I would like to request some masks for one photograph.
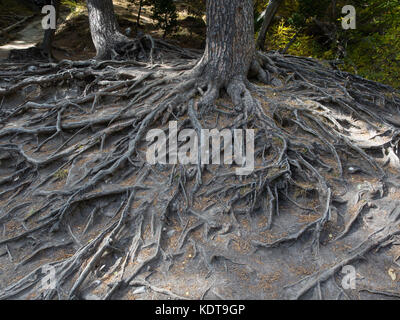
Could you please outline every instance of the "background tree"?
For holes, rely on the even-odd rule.
[[[143,6],[148,4],[148,1],[144,0],[128,0],[132,5],[135,4],[137,4],[138,8],[138,12],[136,22],[138,28],[140,25],[141,16],[143,8]]]
[[[141,14],[143,7],[143,6],[146,2],[143,0],[139,0],[138,16],[137,17],[137,27],[141,26],[140,25]]]
[[[155,39],[153,49],[165,48],[162,56],[140,62],[129,59],[118,61],[62,61],[57,64],[34,63],[1,65],[0,151],[0,222],[5,226],[0,238],[2,271],[0,278],[8,280],[0,292],[0,299],[28,298],[33,299],[132,298],[132,287],[145,286],[143,297],[164,297],[168,295],[174,298],[203,298],[218,286],[218,296],[266,298],[264,287],[255,288],[252,284],[260,275],[271,277],[271,270],[281,270],[280,255],[284,252],[286,264],[301,266],[310,271],[307,277],[290,267],[274,278],[270,296],[290,299],[313,297],[338,298],[337,288],[323,282],[334,280],[344,265],[353,264],[361,257],[370,258],[369,252],[384,245],[400,233],[400,212],[393,209],[393,201],[398,194],[400,98],[397,92],[388,86],[330,68],[327,64],[312,58],[255,51],[253,0],[209,0],[207,4],[207,46],[203,54]],[[180,129],[227,128],[231,133],[238,129],[254,129],[254,172],[245,176],[237,177],[238,162],[218,167],[201,163],[152,166],[146,161],[147,135],[155,127],[166,133],[170,121],[177,121]],[[261,79],[266,70],[284,81],[267,86],[248,79],[256,75]],[[44,291],[42,287],[48,265],[54,268],[56,285]],[[380,226],[354,223],[366,211]],[[381,274],[382,264],[373,256],[368,265],[376,275]],[[186,291],[187,281],[193,279],[193,273],[197,278],[192,290]],[[381,251],[375,253],[390,263],[393,259]],[[223,278],[218,284],[209,282],[210,275]],[[336,251],[344,242],[354,249]],[[392,291],[393,282],[388,277],[385,284]],[[381,288],[382,276],[373,284]],[[359,181],[364,181],[360,195]],[[399,295],[386,290],[385,295]]]
[[[396,0],[383,1],[379,0],[354,0],[350,3],[357,9],[357,30],[343,30],[341,26],[342,8],[349,3],[344,0],[323,0],[319,1],[307,0],[285,0],[280,6],[267,32],[265,44],[267,50],[280,50],[282,53],[289,44],[288,53],[293,55],[308,56],[326,60],[343,70],[358,74],[369,79],[379,81],[400,88],[400,59],[398,55],[400,48],[400,41],[398,36],[400,28],[400,3]],[[262,13],[266,1],[256,1],[256,9],[258,13]]]
[[[47,56],[51,59],[53,59],[52,54],[52,45],[56,29],[46,29],[44,35],[43,40],[40,46],[40,47]],[[56,25],[58,19],[60,4],[60,0],[51,0],[46,3],[55,7],[56,11]]]
[[[254,36],[254,21],[253,0],[222,0],[220,1],[207,1],[207,36],[205,52],[195,70],[201,78],[207,81],[208,87],[207,93],[202,102],[207,105],[212,104],[219,95],[219,90],[225,87],[235,103],[239,103],[247,92],[245,83],[251,67],[258,75],[260,80],[267,83],[269,81],[266,73],[259,66],[256,56],[256,50]],[[251,98],[246,96],[246,102],[251,103]]]
[[[264,50],[267,32],[279,7],[284,1],[285,0],[270,0],[264,14],[262,25],[257,40],[257,48],[259,49]]]
[[[127,38],[119,31],[119,27],[116,19],[112,0],[86,0],[87,4],[91,34],[94,45],[97,53],[96,58],[99,59],[109,59],[113,50],[117,44],[127,41]]]

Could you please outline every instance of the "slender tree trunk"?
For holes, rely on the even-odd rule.
[[[332,0],[331,7],[331,17],[332,21],[334,21],[336,17],[336,10],[337,0]]]
[[[266,11],[262,25],[257,41],[257,48],[261,50],[264,50],[267,32],[276,13],[279,7],[284,0],[270,0],[268,5]]]
[[[140,27],[140,21],[141,15],[143,4],[143,0],[140,0],[139,3],[139,7],[137,19],[137,27]]]
[[[243,80],[247,77],[248,72],[256,54],[254,37],[253,0],[207,0],[207,39],[205,52],[198,66],[202,76],[207,78],[210,82],[219,88],[226,86],[234,79]]]
[[[46,29],[44,35],[43,40],[40,46],[42,50],[50,59],[53,58],[52,53],[52,45],[54,37],[56,30],[54,29]],[[47,3],[54,6],[56,10],[56,22],[57,24],[58,16],[59,12],[60,0],[52,0]]]
[[[90,27],[92,39],[97,52],[96,59],[107,59],[111,58],[112,49],[119,43],[128,40],[119,30],[119,27],[115,15],[112,0],[86,0],[89,16]]]

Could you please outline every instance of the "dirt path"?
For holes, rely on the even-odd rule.
[[[11,50],[18,49],[26,49],[35,46],[41,39],[43,35],[43,30],[41,24],[41,19],[37,18],[31,22],[22,30],[17,33],[17,38],[14,40],[0,47],[0,60],[7,59],[9,55]]]
[[[83,60],[91,58],[95,55],[95,50],[92,43],[86,9],[76,11],[72,14],[70,8],[64,7],[60,11],[62,21],[58,27],[56,36],[53,43],[53,55],[58,60],[68,59],[69,60]],[[16,33],[16,38],[0,47],[0,61],[8,58],[11,50],[20,49],[26,49],[35,46],[43,38],[43,30],[41,24],[41,18],[38,16],[26,24],[25,28]],[[167,36],[167,39],[182,47],[199,49],[203,48],[204,42],[205,26],[198,25],[190,29],[185,20],[180,20],[180,31],[175,34]],[[129,29],[133,30],[131,37],[135,36],[135,30],[138,8],[125,1],[114,1],[115,11],[119,18],[119,24],[122,31]],[[151,17],[150,7],[144,6],[141,16],[141,31],[151,35],[153,38],[161,38],[162,32],[156,28]]]

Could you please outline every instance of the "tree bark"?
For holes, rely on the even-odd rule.
[[[192,74],[200,80],[198,86],[207,90],[198,104],[200,107],[213,106],[220,93],[220,89],[225,89],[232,100],[235,106],[241,106],[246,112],[252,109],[256,102],[252,97],[248,89],[248,82],[247,78],[255,76],[261,82],[266,83],[270,83],[269,74],[262,67],[256,49],[254,35],[254,9],[253,0],[208,0],[206,5],[207,9],[207,36],[205,52],[196,67],[192,70]]]
[[[44,35],[43,40],[40,46],[41,50],[51,59],[53,58],[52,53],[52,46],[53,40],[56,30],[54,29],[46,29]],[[52,0],[47,2],[50,4],[54,6],[56,10],[56,22],[57,24],[58,16],[59,12],[60,0]]]
[[[257,41],[257,48],[261,50],[264,50],[267,32],[276,13],[283,0],[270,0],[268,5],[266,11],[262,25]]]
[[[207,0],[207,39],[205,52],[198,66],[199,66],[201,75],[219,88],[226,86],[234,79],[243,81],[246,78],[256,53],[254,37],[253,0]]]
[[[115,15],[112,0],[86,0],[89,16],[90,27],[92,39],[97,52],[96,59],[110,59],[112,55],[112,51],[116,44],[127,41],[127,38],[119,31],[119,27]]]

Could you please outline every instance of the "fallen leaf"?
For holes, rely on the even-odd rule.
[[[394,269],[390,268],[388,271],[389,276],[391,277],[392,281],[396,281],[396,279],[397,277]]]

